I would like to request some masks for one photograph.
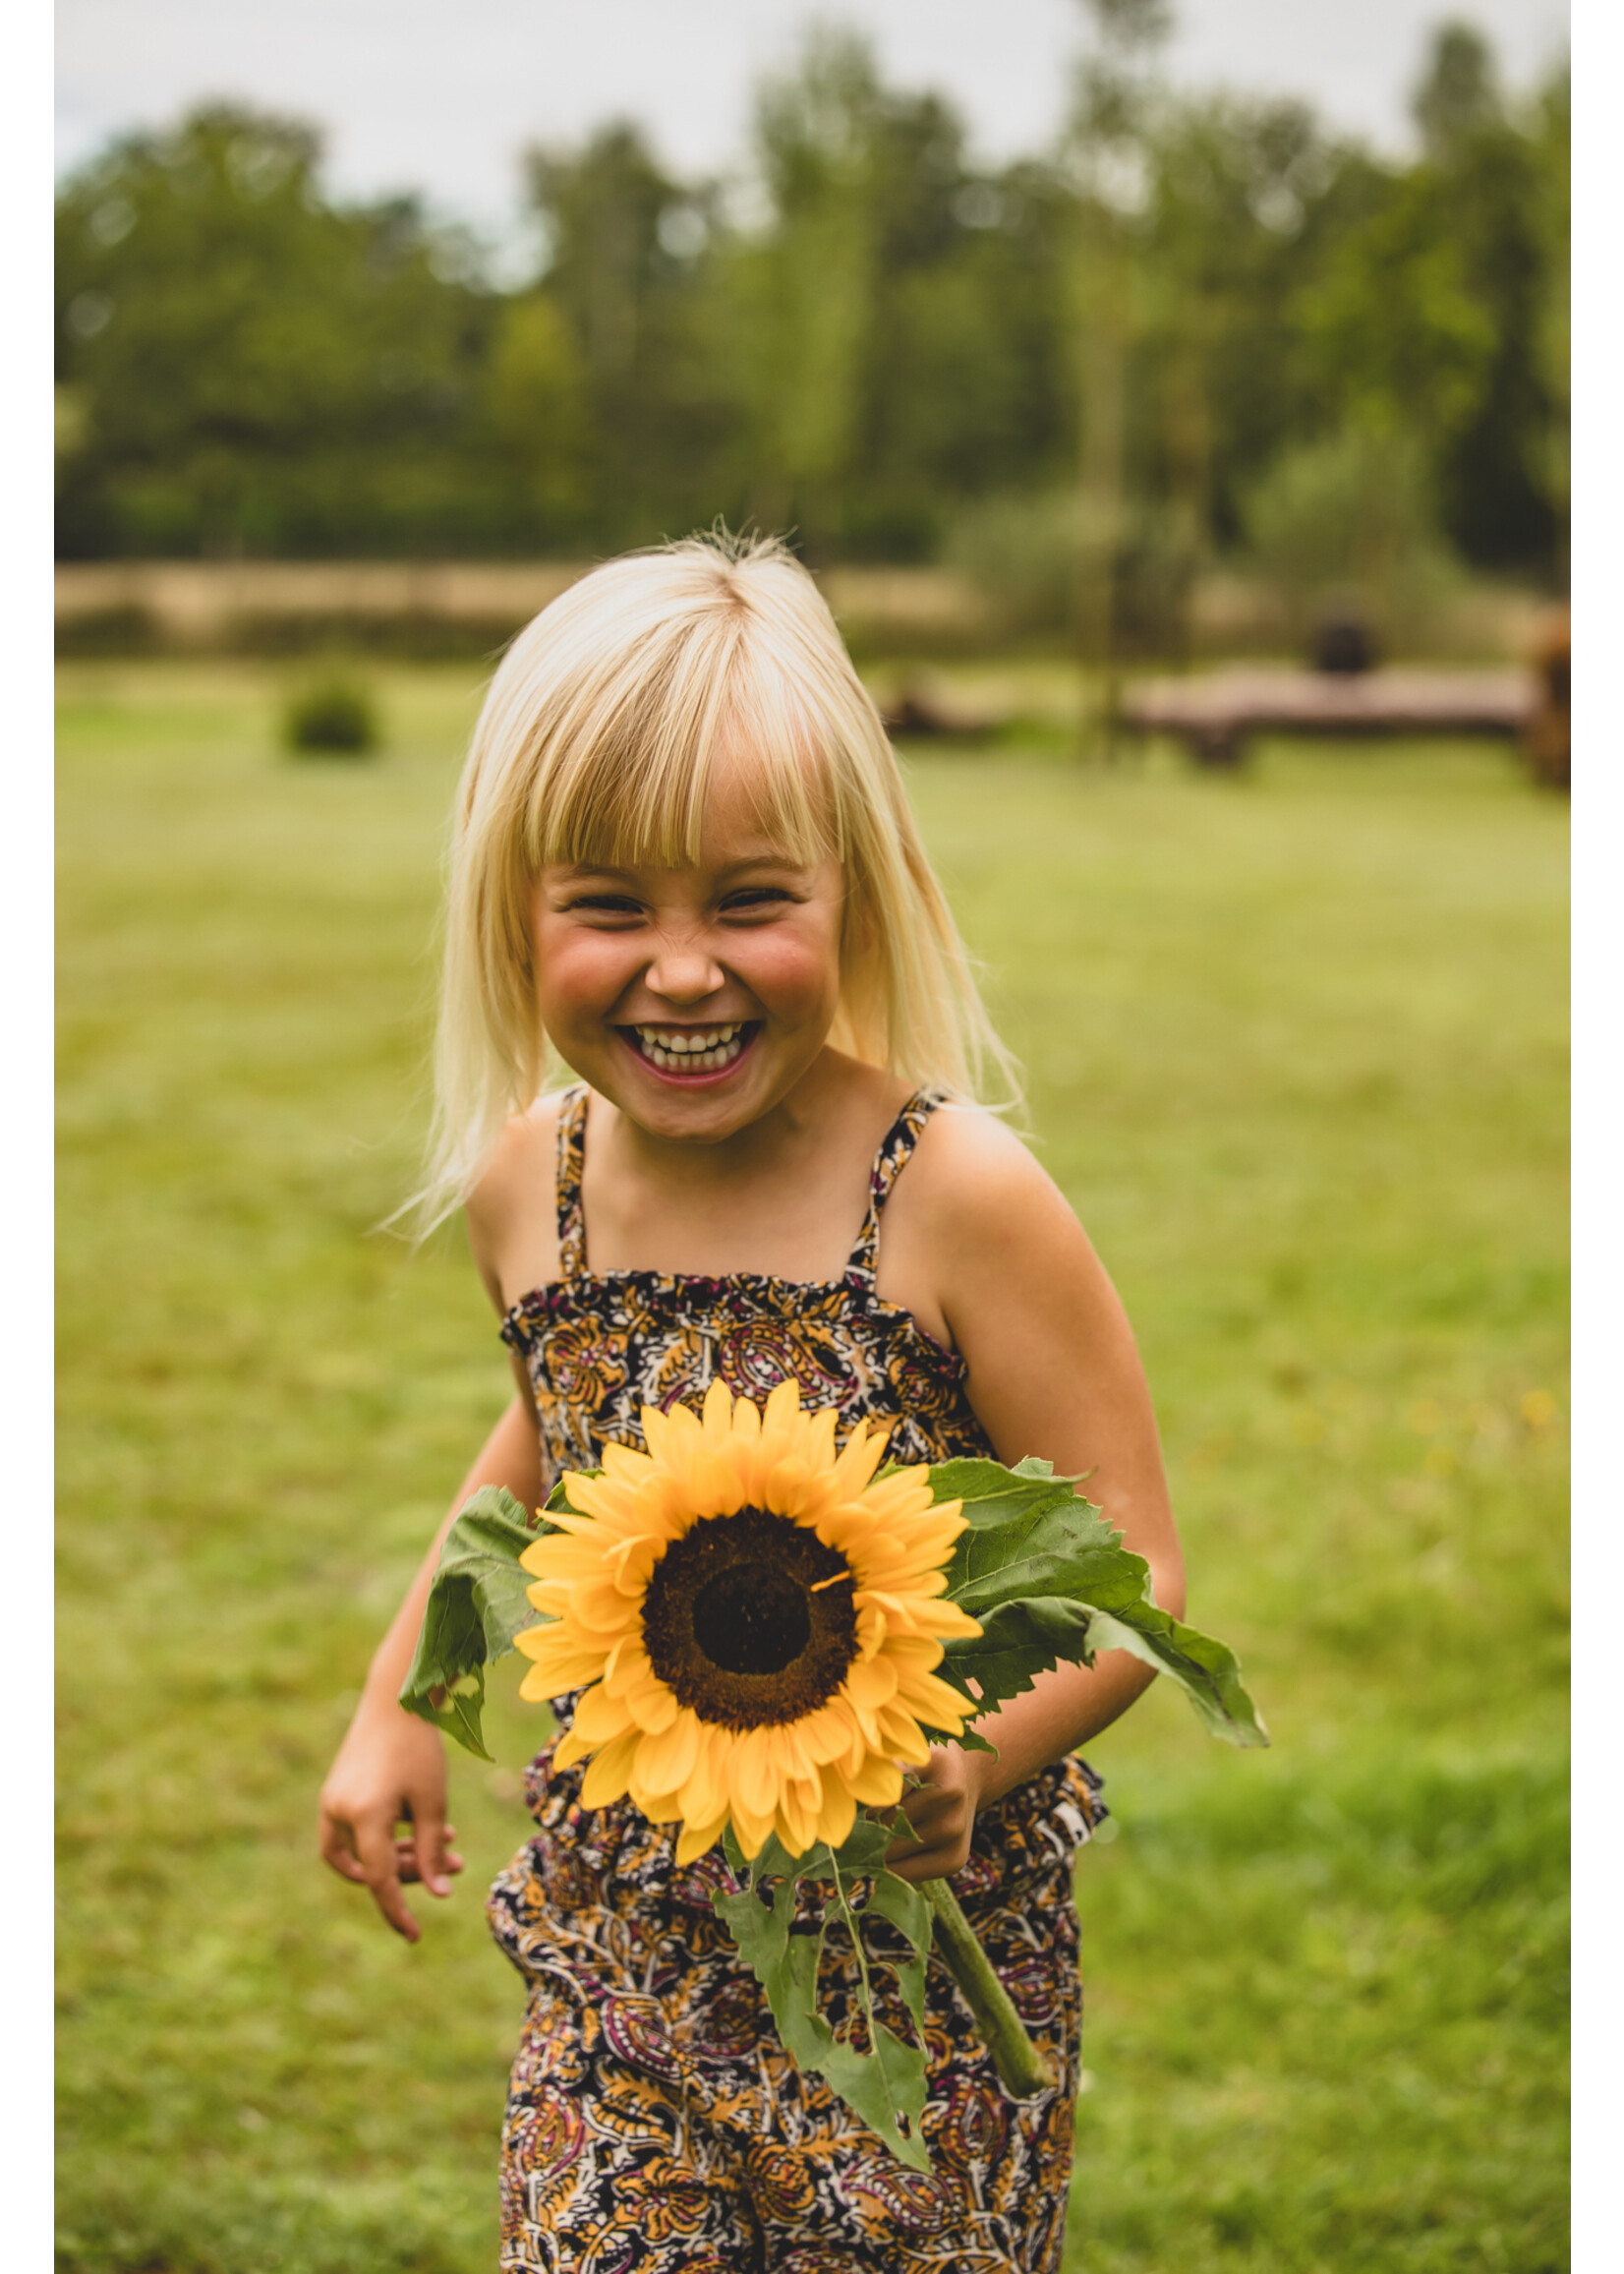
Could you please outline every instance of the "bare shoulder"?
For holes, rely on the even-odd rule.
[[[1082,1230],[1067,1199],[1020,1137],[993,1113],[979,1106],[950,1103],[939,1107],[925,1126],[907,1176],[898,1181],[897,1197],[928,1232],[951,1240],[956,1247],[972,1249],[986,1242],[1005,1247],[1014,1237],[1053,1237],[1058,1226],[1067,1226],[1079,1241]]]
[[[887,1203],[880,1249],[880,1295],[910,1310],[920,1324],[969,1357],[1008,1337],[1015,1325],[1043,1318],[1045,1333],[1114,1302],[1104,1272],[1071,1204],[1020,1137],[985,1108],[946,1104],[929,1117],[912,1158]]]
[[[541,1097],[524,1113],[509,1119],[469,1195],[465,1210],[471,1247],[482,1278],[500,1312],[525,1289],[556,1275],[555,1154],[559,1099],[553,1094]]]

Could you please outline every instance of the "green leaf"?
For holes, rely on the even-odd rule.
[[[543,1527],[532,1525],[519,1501],[501,1487],[484,1487],[460,1510],[442,1545],[410,1670],[398,1698],[404,1708],[437,1726],[478,1757],[489,1760],[481,1725],[487,1666],[513,1650],[516,1632],[541,1622],[525,1592],[529,1582],[517,1559]]]
[[[1094,1614],[1089,1606],[1054,1597],[1028,1597],[999,1605],[983,1613],[981,1636],[950,1639],[937,1675],[986,1708],[1030,1689],[1036,1675],[1061,1662],[1089,1662],[1094,1652],[1088,1633]]]
[[[1141,1603],[1116,1613],[1096,1609],[1091,1615],[1089,1638],[1093,1650],[1124,1649],[1172,1677],[1181,1686],[1211,1733],[1242,1747],[1268,1746],[1269,1738],[1265,1724],[1241,1680],[1239,1661],[1226,1645],[1179,1621],[1152,1603]]]
[[[1242,1747],[1267,1745],[1267,1732],[1241,1680],[1238,1661],[1227,1647],[1143,1600],[1111,1610],[1060,1597],[1027,1597],[1003,1603],[984,1614],[982,1636],[950,1640],[938,1675],[984,1709],[1030,1688],[1036,1675],[1063,1661],[1089,1663],[1100,1650],[1124,1648],[1180,1685],[1211,1733]]]
[[[1101,1649],[1126,1648],[1178,1682],[1211,1731],[1241,1745],[1266,1744],[1266,1732],[1241,1682],[1238,1663],[1225,1646],[1175,1620],[1152,1603],[1148,1563],[1129,1550],[1098,1509],[1074,1493],[1074,1479],[1055,1476],[1047,1463],[1028,1458],[1012,1471],[992,1461],[954,1461],[932,1468],[930,1480],[934,1499],[961,1498],[968,1522],[948,1567],[948,1597],[982,1623],[982,1636],[950,1640],[938,1675],[985,1709],[1031,1687],[1036,1675],[1063,1661],[1088,1663]]]
[[[822,2073],[833,2088],[910,2169],[929,2171],[929,2158],[920,2129],[926,2096],[926,2064],[923,2046],[923,1994],[933,1916],[921,1893],[884,1868],[884,1853],[895,1834],[891,1825],[861,1819],[838,1851],[821,1844],[803,1856],[791,1856],[772,1837],[751,1864],[738,1863],[750,1880],[745,1892],[713,1898],[737,1947],[762,1984],[782,2039],[799,2066]],[[850,1936],[858,1973],[858,2006],[867,2046],[841,2040],[818,2010],[818,1978],[827,1931],[837,1919]],[[919,2041],[910,2046],[878,2018],[870,1971],[876,1961],[863,1941],[863,1921],[870,1909],[887,1920],[904,1937],[913,1954],[900,1961],[888,1958]],[[813,1880],[829,1890],[822,1924],[813,1932],[791,1933],[797,1883]],[[766,1879],[776,1879],[771,1905],[763,1902],[757,1886]],[[850,1882],[871,1876],[867,1901],[860,1900]]]
[[[1048,1465],[1030,1458],[1012,1471],[991,1460],[958,1460],[940,1464],[929,1471],[933,1499],[959,1498],[968,1526],[956,1543],[947,1570],[949,1596],[978,1617],[978,1583],[1021,1577],[1015,1593],[1070,1593],[1079,1571],[1097,1570],[1106,1596],[1144,1593],[1149,1567],[1120,1546],[1120,1537],[1093,1506],[1074,1491],[1075,1478],[1056,1477]]]

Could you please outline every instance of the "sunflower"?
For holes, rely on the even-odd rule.
[[[684,1407],[641,1412],[648,1453],[608,1444],[602,1477],[564,1476],[569,1507],[552,1512],[559,1529],[523,1551],[530,1603],[550,1620],[515,1637],[532,1663],[520,1694],[537,1700],[588,1684],[554,1757],[560,1767],[589,1758],[581,1799],[594,1808],[627,1795],[652,1822],[681,1824],[676,1858],[685,1863],[711,1847],[730,1819],[744,1854],[755,1857],[771,1833],[794,1855],[848,1836],[859,1804],[894,1805],[902,1794],[902,1766],[927,1762],[925,1725],[957,1735],[975,1708],[935,1675],[945,1638],[979,1634],[979,1624],[945,1599],[944,1561],[965,1523],[958,1501],[933,1502],[923,1465],[874,1481],[888,1431],[862,1423],[837,1454],[835,1411],[802,1414],[795,1382],[780,1383],[761,1410],[713,1379],[699,1416]]]

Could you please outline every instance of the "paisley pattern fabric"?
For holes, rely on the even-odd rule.
[[[926,1985],[929,2176],[908,2172],[817,2075],[798,2071],[780,2042],[763,1995],[710,1902],[735,1883],[719,1849],[678,1872],[671,1829],[650,1826],[629,1801],[583,1810],[580,1769],[555,1770],[550,1742],[530,1767],[525,1793],[539,1829],[491,1891],[491,1929],[529,1987],[524,2031],[512,2077],[502,2143],[502,2274],[1056,2274],[1062,2254],[1081,2011],[1073,1871],[1075,1850],[1105,1814],[1097,1775],[1074,1759],[1046,1770],[980,1815],[955,1892],[1059,2083],[1026,2103],[1008,2097],[944,1966],[933,1958]],[[874,1292],[881,1211],[938,1099],[911,1097],[879,1148],[863,1226],[842,1278],[829,1284],[588,1270],[581,1195],[587,1097],[579,1088],[561,1101],[558,1134],[559,1279],[520,1299],[501,1327],[534,1384],[547,1489],[564,1467],[597,1467],[604,1442],[641,1444],[640,1408],[700,1396],[715,1374],[754,1400],[791,1376],[811,1403],[837,1406],[842,1423],[896,1418],[891,1453],[904,1462],[992,1453],[963,1390],[964,1363]],[[820,1978],[824,2012],[839,2028],[856,1989],[849,1946],[832,1929]],[[881,2015],[905,2036],[911,2028],[886,1969],[878,1975]],[[795,1931],[814,1932],[823,1916],[814,1887],[800,1889]],[[575,1700],[560,1698],[553,1711],[565,1726]]]

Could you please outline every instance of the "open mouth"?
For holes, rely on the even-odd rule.
[[[647,1024],[624,1025],[618,1031],[641,1059],[664,1076],[690,1079],[723,1074],[736,1063],[760,1030],[760,1021],[742,1021],[688,1028]]]

